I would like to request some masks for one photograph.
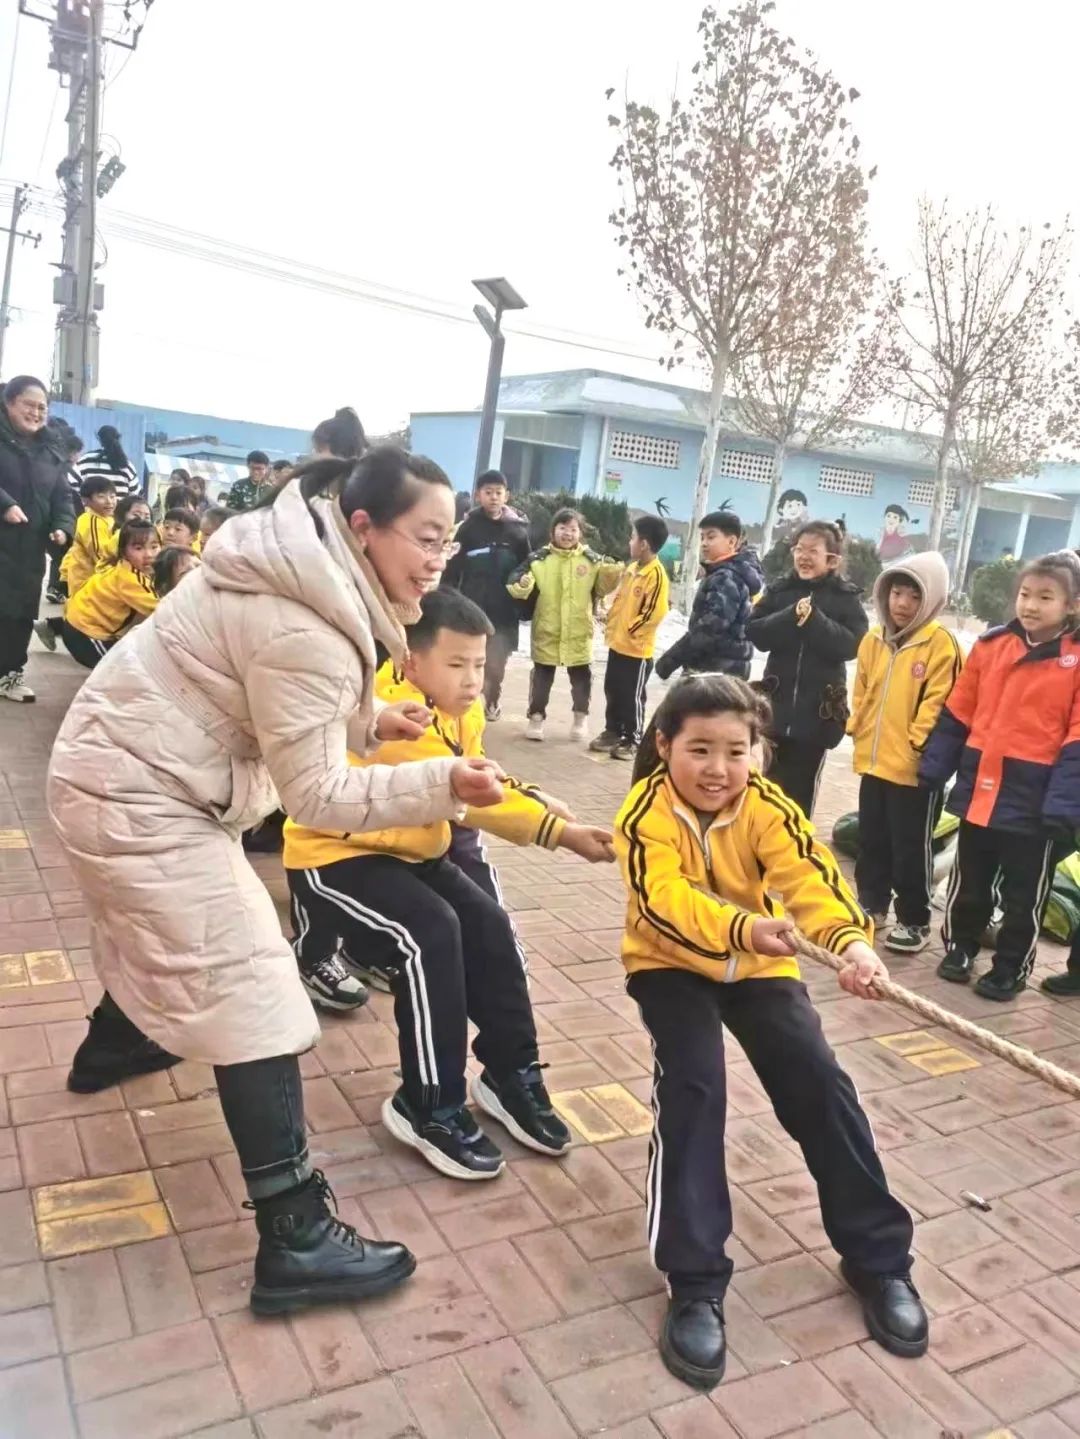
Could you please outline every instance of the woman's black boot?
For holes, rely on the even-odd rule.
[[[253,1205],[260,1241],[255,1260],[255,1280],[250,1297],[251,1308],[260,1315],[279,1315],[323,1303],[350,1302],[386,1292],[410,1276],[416,1267],[415,1257],[402,1244],[365,1239],[351,1226],[338,1219],[331,1207],[332,1192],[323,1174],[316,1170],[305,1184],[291,1192],[256,1201]]]
[[[179,1057],[169,1053],[144,1035],[122,1012],[107,993],[89,1019],[89,1031],[75,1054],[67,1082],[68,1090],[79,1093],[93,1093],[135,1077],[169,1068],[180,1062]]]

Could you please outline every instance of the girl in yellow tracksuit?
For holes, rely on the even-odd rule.
[[[152,612],[158,603],[152,577],[153,563],[160,549],[160,541],[155,528],[149,522],[129,521],[122,527],[118,540],[118,557],[101,566],[66,604],[63,625],[64,643],[72,657],[87,668],[93,668],[129,629]]]
[[[630,992],[654,1045],[653,1134],[647,1182],[648,1237],[655,1265],[667,1276],[670,1302],[661,1337],[661,1354],[671,1371],[697,1387],[710,1388],[722,1377],[725,1351],[723,1298],[733,1266],[724,1251],[732,1226],[723,1144],[726,1110],[723,1030],[730,1029],[753,1066],[783,1127],[798,1142],[817,1185],[825,1229],[842,1258],[843,1275],[862,1297],[871,1334],[894,1353],[914,1356],[927,1348],[926,1316],[909,1279],[912,1218],[889,1190],[858,1095],[830,1049],[802,982],[790,938],[794,920],[809,939],[846,959],[840,987],[863,998],[874,998],[869,985],[885,971],[870,945],[872,926],[796,804],[756,769],[752,757],[769,720],[768,704],[743,681],[725,675],[693,675],[669,689],[637,754],[634,785],[615,822],[615,846],[627,888],[626,930],[622,950]]]
[[[947,599],[949,578],[946,563],[937,552],[922,552],[888,566],[876,580],[873,595],[880,622],[865,635],[859,647],[848,733],[854,736],[854,768],[861,778],[859,801],[859,851],[854,874],[860,903],[882,925],[895,893],[896,924],[886,933],[884,945],[897,952],[918,953],[929,943],[933,866],[932,835],[941,807],[940,792],[918,786],[917,771],[920,755],[963,666],[963,657],[954,635],[936,620]]]
[[[596,602],[614,589],[624,568],[619,562],[605,559],[582,544],[582,521],[576,510],[562,509],[553,516],[550,544],[533,554],[511,576],[506,588],[514,599],[535,602],[531,625],[532,674],[530,684],[526,738],[541,741],[547,706],[557,667],[566,666],[569,675],[574,716],[571,733],[574,739],[585,738],[591,695],[591,665]]]

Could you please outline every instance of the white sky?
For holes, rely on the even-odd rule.
[[[471,308],[473,276],[506,274],[531,304],[522,322],[587,332],[647,356],[655,347],[622,283],[607,215],[615,197],[606,87],[661,103],[695,59],[699,0],[548,0],[542,7],[508,0],[418,0],[396,6],[340,0],[271,5],[262,0],[156,0],[139,49],[107,92],[105,126],[128,168],[100,209],[123,210]],[[920,192],[972,205],[992,200],[1008,219],[1058,220],[1075,205],[1080,182],[1071,159],[1080,8],[1061,0],[910,0],[898,8],[854,0],[779,0],[775,18],[861,96],[854,113],[867,161],[880,167],[872,199],[876,243],[894,264],[905,260]],[[307,427],[343,403],[353,403],[371,431],[394,427],[414,409],[479,405],[488,345],[480,327],[420,317],[267,281],[114,238],[106,267],[100,396]],[[47,60],[47,27],[23,18],[1,178],[49,186],[64,149],[64,101]],[[20,312],[8,335],[4,370],[52,372],[51,278],[60,247],[52,222],[26,217],[47,236],[38,253],[19,247],[12,298]],[[659,377],[651,362],[514,335],[507,340],[505,373],[593,365]],[[18,0],[0,0],[0,94],[6,92]]]

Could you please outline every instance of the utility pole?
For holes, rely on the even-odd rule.
[[[6,331],[10,321],[10,295],[16,240],[21,239],[32,241],[36,249],[42,235],[18,230],[18,222],[28,203],[26,186],[18,186],[14,192],[10,225],[7,230],[8,238],[6,249],[2,286],[0,290],[0,379],[3,375],[3,362]]]
[[[132,11],[148,12],[153,0],[127,0],[123,7],[123,29],[106,33],[105,0],[19,0],[20,12],[49,24],[52,44],[48,67],[58,72],[61,86],[69,90],[67,153],[56,170],[64,195],[63,248],[52,295],[58,308],[53,390],[58,399],[91,405],[98,376],[99,331],[98,314],[104,307],[104,287],[96,281],[97,203],[125,168],[115,156],[99,171],[102,104],[105,85],[104,58],[107,43],[135,50],[143,26],[132,24]]]

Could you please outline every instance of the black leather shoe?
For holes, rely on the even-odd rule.
[[[1026,989],[1026,980],[1008,969],[995,963],[992,968],[978,979],[974,987],[976,993],[985,998],[1001,1002],[1011,1001]]]
[[[1060,997],[1080,997],[1080,973],[1069,971],[1064,973],[1048,976],[1041,981],[1040,989],[1047,994]]]
[[[936,971],[938,977],[953,983],[969,983],[974,970],[974,958],[958,945],[953,945],[947,951]]]
[[[928,1319],[921,1300],[909,1274],[878,1275],[861,1270],[845,1259],[841,1261],[842,1276],[861,1299],[865,1319],[872,1337],[889,1352],[901,1357],[919,1357],[928,1350]]]
[[[260,1241],[255,1260],[255,1279],[250,1295],[251,1308],[260,1315],[280,1315],[323,1303],[352,1302],[388,1291],[410,1276],[417,1265],[414,1256],[402,1244],[365,1239],[351,1226],[338,1219],[331,1207],[332,1192],[321,1171],[315,1171],[309,1181],[298,1190],[247,1206],[254,1208]]]
[[[717,1298],[683,1299],[671,1298],[661,1332],[659,1350],[664,1363],[671,1373],[689,1385],[702,1390],[710,1390],[720,1383],[724,1374],[726,1359],[726,1343],[722,1300]]]
[[[179,1057],[169,1053],[147,1037],[106,997],[89,1018],[89,1032],[74,1055],[67,1082],[68,1089],[77,1093],[94,1093],[135,1077],[169,1068],[180,1062]]]

